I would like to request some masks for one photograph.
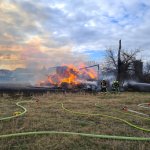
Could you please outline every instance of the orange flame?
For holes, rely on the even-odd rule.
[[[64,82],[69,84],[76,85],[81,83],[81,80],[88,80],[90,79],[95,80],[97,76],[95,70],[94,70],[91,68],[86,69],[84,64],[82,64],[78,67],[76,67],[73,65],[72,64],[68,65],[65,64],[61,66],[56,68],[56,74],[50,75],[49,75],[47,79],[47,83],[54,85],[58,85],[59,87],[63,82],[64,84]]]

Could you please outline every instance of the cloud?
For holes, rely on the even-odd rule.
[[[125,47],[130,48],[135,48],[140,47],[143,49],[147,49],[150,45],[150,44],[147,45],[149,39],[144,37],[149,37],[149,29],[147,28],[149,25],[148,19],[150,13],[149,8],[149,4],[146,0],[141,2],[137,0],[133,0],[132,2],[128,0],[127,1],[123,0],[112,1],[112,0],[107,1],[101,0],[94,1],[89,0],[85,1],[76,1],[67,1],[63,8],[59,9],[59,2],[61,1],[53,1],[49,5],[52,7],[58,5],[58,7],[54,7],[60,10],[59,13],[55,12],[54,19],[49,24],[54,31],[54,35],[57,39],[61,41],[62,39],[71,40],[74,44],[74,50],[78,50],[81,51],[80,47],[87,48],[91,47],[93,49],[102,49],[102,50],[106,48],[106,46],[113,45],[118,45],[118,41],[121,37]]]
[[[15,56],[16,63],[20,62],[21,66],[27,66],[32,62],[37,64],[46,65],[59,64],[62,62],[77,62],[86,59],[85,55],[87,49],[97,53],[99,51],[100,53],[108,47],[118,47],[118,40],[122,38],[123,48],[130,49],[140,48],[146,50],[142,52],[143,60],[149,59],[145,56],[149,55],[150,44],[149,40],[150,34],[150,28],[149,30],[150,23],[149,19],[150,15],[150,2],[146,0],[141,1],[137,0],[108,0],[110,1],[102,0],[74,0],[76,1],[68,0],[63,1],[61,0],[41,0],[37,1],[23,0],[1,0],[0,5],[0,53],[1,69],[6,63],[11,66]]]

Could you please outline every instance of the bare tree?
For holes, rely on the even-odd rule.
[[[128,50],[122,50],[121,47],[121,40],[119,40],[119,49],[117,51],[110,48],[106,50],[106,57],[107,63],[110,65],[108,66],[113,68],[116,72],[116,79],[121,82],[126,78],[130,71],[134,71],[133,63],[135,62],[137,54],[142,51],[139,49],[127,51]]]

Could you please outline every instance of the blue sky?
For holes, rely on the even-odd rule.
[[[97,60],[101,57],[103,60],[104,51],[108,48],[118,49],[118,43],[119,39],[122,39],[123,48],[128,50],[138,48],[144,50],[140,56],[143,60],[148,61],[150,57],[150,17],[150,1],[146,0],[1,0],[0,5],[0,68],[14,69],[18,67],[39,66],[53,66],[64,63],[76,63],[80,61],[87,61],[87,59],[93,59]]]
[[[106,53],[106,51],[104,50],[95,50],[97,51],[93,50],[87,50],[83,52],[88,56],[89,60],[92,60],[90,61],[95,60],[97,62],[99,62],[105,59]]]

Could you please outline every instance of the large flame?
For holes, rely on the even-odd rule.
[[[42,83],[42,85],[46,83],[47,84],[56,85],[60,86],[63,83],[67,83],[72,85],[76,85],[81,83],[81,81],[86,80],[95,80],[97,76],[95,70],[91,68],[86,68],[84,64],[81,65],[77,67],[72,64],[68,65],[63,65],[56,68],[56,73],[54,74],[50,74],[47,79],[48,80],[44,82],[40,82]]]

